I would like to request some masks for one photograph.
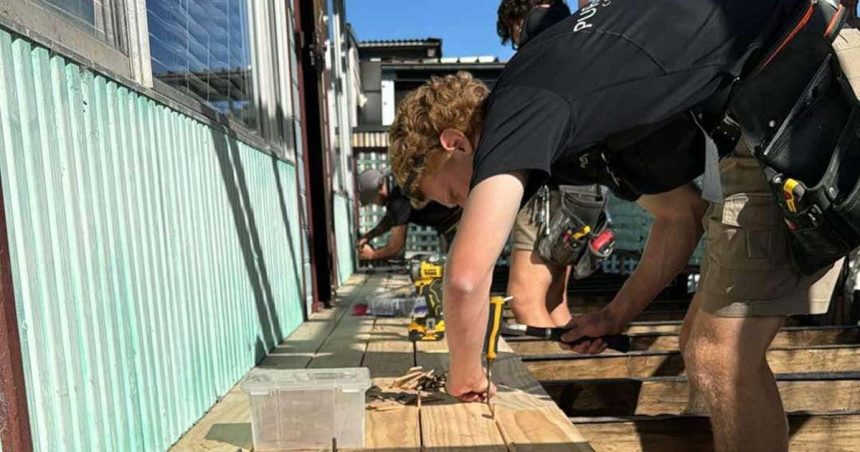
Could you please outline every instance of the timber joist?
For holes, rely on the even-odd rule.
[[[581,355],[565,350],[557,343],[526,338],[509,338],[508,342],[527,368],[597,451],[626,451],[653,450],[668,451],[713,450],[711,427],[707,415],[691,413],[688,404],[688,385],[683,358],[678,350],[681,321],[637,321],[624,331],[631,336],[632,350],[627,353],[608,351],[600,355]],[[790,326],[782,329],[775,338],[767,354],[768,362],[775,373],[783,404],[789,416],[791,450],[857,450],[860,440],[860,329],[856,326],[822,326],[808,327]]]

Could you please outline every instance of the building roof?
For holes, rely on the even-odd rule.
[[[463,57],[446,57],[439,59],[438,63],[447,64],[468,64],[491,63],[499,63],[500,61],[498,57],[492,56],[465,56]]]
[[[438,38],[431,38],[419,39],[386,40],[371,40],[361,41],[359,44],[360,47],[370,48],[371,47],[393,47],[416,46],[432,46],[441,45],[442,40]]]

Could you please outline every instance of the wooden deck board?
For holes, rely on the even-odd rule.
[[[421,445],[421,439],[419,427],[419,411],[417,406],[406,406],[388,411],[366,410],[365,439],[365,449],[376,450],[420,451]],[[383,387],[388,387],[388,383],[394,379],[374,378],[374,384]]]
[[[712,437],[708,418],[700,416],[673,416],[671,417],[635,417],[630,419],[602,420],[575,418],[573,420],[581,431],[592,443],[597,450],[609,452],[630,452],[656,450],[668,452],[677,451],[713,451]],[[790,451],[857,451],[857,439],[860,434],[860,414],[854,413],[839,414],[827,413],[823,414],[795,414],[788,417],[790,429]]]
[[[408,320],[395,318],[379,318],[371,332],[369,342],[362,365],[369,368],[372,376],[376,378],[390,378],[402,376],[407,370],[415,365],[414,344],[408,340]]]
[[[252,439],[250,409],[248,399],[237,385],[227,394],[172,447],[171,451],[216,452],[225,452],[248,451],[252,449]],[[314,314],[258,365],[262,367],[285,369],[307,367],[318,353],[356,301],[361,300],[372,287],[366,277],[357,275],[338,294],[337,307]]]
[[[368,278],[363,275],[357,275],[352,277],[347,285],[338,292],[334,308],[315,313],[287,338],[266,356],[258,366],[268,368],[294,369],[307,367],[349,311],[350,307],[355,299],[360,299],[370,287]]]
[[[520,360],[504,340],[499,341],[499,356],[493,366],[493,382],[498,386],[498,393],[492,400],[496,417],[492,417],[486,404],[457,404],[453,402],[440,405],[429,404],[421,408],[421,427],[424,446],[432,450],[459,450],[476,448],[483,450],[553,451],[592,450],[580,433],[572,426],[564,414],[525,368]],[[446,341],[416,343],[416,361],[420,365],[440,371],[449,368]],[[495,426],[498,436],[487,432],[487,428]],[[476,437],[465,435],[460,431],[475,431]],[[440,431],[439,422],[445,423]]]
[[[362,365],[369,369],[376,385],[384,388],[395,377],[401,376],[414,365],[414,346],[408,339],[408,320],[396,318],[378,318],[374,326]],[[420,450],[421,444],[419,410],[417,406],[404,406],[388,411],[366,410],[365,447],[371,449]]]
[[[370,297],[385,290],[384,280],[380,278],[369,278],[367,283],[360,290],[356,296],[350,298],[345,308],[347,312],[343,316],[307,367],[312,368],[334,368],[359,367],[363,361],[365,352],[371,337],[376,318],[365,316],[354,316],[351,312],[353,303],[364,302]]]
[[[494,379],[502,389],[495,399],[497,417],[493,419],[486,404],[462,404],[448,396],[421,406],[407,406],[389,410],[370,410],[366,411],[365,444],[366,450],[417,451],[549,451],[592,450],[583,437],[526,369],[504,340],[500,344],[501,355],[494,367]],[[264,367],[286,369],[290,368],[369,367],[375,384],[382,386],[407,372],[415,363],[444,374],[448,369],[447,346],[444,341],[418,344],[418,352],[407,336],[408,319],[357,317],[352,315],[352,305],[403,284],[403,279],[375,275],[357,281],[348,293],[343,293],[336,308],[314,316],[281,344],[260,364]],[[249,450],[252,446],[249,402],[240,389],[235,388],[174,446],[175,451],[225,451]]]

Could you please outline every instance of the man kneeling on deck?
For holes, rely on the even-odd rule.
[[[819,312],[825,308],[834,284],[835,261],[860,244],[857,222],[797,189],[821,180],[828,165],[809,159],[839,150],[860,159],[854,135],[860,115],[841,83],[834,82],[841,69],[827,49],[840,27],[839,11],[832,3],[803,0],[657,0],[631,3],[608,0],[592,4],[540,34],[520,49],[501,75],[493,93],[466,74],[435,79],[403,100],[391,130],[391,156],[395,178],[410,196],[464,207],[463,217],[448,260],[444,292],[447,335],[451,355],[448,391],[464,401],[482,401],[490,390],[481,362],[492,270],[520,208],[547,181],[577,185],[603,183],[624,199],[636,200],[656,217],[638,268],[612,302],[601,312],[573,319],[566,341],[621,332],[685,266],[702,234],[706,231],[708,248],[700,286],[685,320],[681,341],[690,383],[701,392],[719,450],[787,450],[786,418],[765,352],[787,315]],[[599,338],[579,346],[581,350],[600,351],[605,345]],[[846,175],[840,187],[854,194],[857,176]],[[831,202],[850,211],[853,207],[837,196]],[[701,191],[689,182],[705,173]],[[796,46],[808,46],[809,52],[794,53]],[[836,146],[837,138],[855,146]]]
[[[412,206],[409,199],[394,182],[391,175],[376,169],[369,169],[361,173],[358,181],[359,201],[362,206],[372,204],[385,207],[386,212],[379,224],[358,239],[357,245],[359,252],[359,260],[377,260],[394,258],[402,255],[405,248],[409,223],[421,226],[430,226],[436,229],[439,237],[441,251],[446,253],[455,233],[463,209],[446,207],[434,202],[427,203],[419,210]],[[390,231],[391,235],[386,245],[378,249],[372,248],[368,242]]]

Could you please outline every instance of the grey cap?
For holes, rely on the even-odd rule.
[[[383,172],[377,169],[368,169],[361,173],[358,180],[359,203],[363,206],[365,206],[371,203],[379,194],[379,190],[383,182],[385,175]]]

